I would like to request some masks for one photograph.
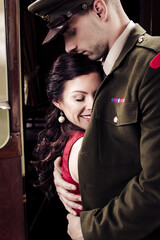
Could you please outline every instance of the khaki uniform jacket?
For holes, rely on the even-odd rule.
[[[95,99],[91,121],[85,135],[81,151],[79,157],[79,175],[80,187],[84,209],[80,216],[84,240],[160,240],[160,53],[160,37],[152,37],[145,32],[137,23],[135,27],[131,32],[129,37],[124,47],[111,72],[104,80],[97,92]]]

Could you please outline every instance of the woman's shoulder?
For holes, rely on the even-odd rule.
[[[78,131],[72,131],[72,133],[71,133],[69,138],[65,146],[63,153],[63,158],[68,158],[69,155],[72,150],[72,152],[76,150],[77,150],[80,145],[82,141],[81,137],[82,139],[84,135],[84,132]]]
[[[79,142],[78,140],[84,136],[84,132],[82,131],[73,131],[69,138],[68,142],[67,143],[68,146],[73,147],[71,146],[76,145],[74,144],[78,141]]]
[[[70,139],[74,139],[77,140],[82,137],[84,136],[84,131],[73,131],[70,136]]]
[[[72,145],[70,152],[69,159],[69,165],[70,173],[72,177],[74,180],[74,181],[78,182],[78,155],[81,148],[82,143],[83,139],[84,133],[82,134],[77,134],[78,136]]]

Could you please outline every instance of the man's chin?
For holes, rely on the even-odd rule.
[[[91,55],[87,55],[90,60],[96,61],[101,59],[102,57],[101,56],[97,56],[93,54],[89,54]]]

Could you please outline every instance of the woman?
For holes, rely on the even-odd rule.
[[[53,174],[54,160],[58,157],[63,155],[62,160],[62,172],[65,180],[76,184],[78,189],[78,175],[77,164],[78,154],[84,133],[89,123],[93,102],[94,95],[102,80],[101,75],[102,71],[99,63],[90,60],[84,55],[72,53],[64,53],[54,63],[47,79],[47,93],[49,101],[52,103],[52,108],[50,113],[47,118],[45,129],[39,134],[38,143],[35,149],[34,154],[37,160],[34,164],[36,168],[38,176],[37,186],[38,184],[50,199],[53,195]]]

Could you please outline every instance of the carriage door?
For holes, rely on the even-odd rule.
[[[21,102],[22,102],[21,95],[21,76],[20,72],[21,67],[20,60],[20,36],[19,32],[20,28],[19,13],[19,0],[0,0],[0,240],[25,240],[24,208],[25,196],[23,193],[23,178],[24,174],[23,159],[23,145],[22,141],[23,137],[21,115],[22,117]]]

